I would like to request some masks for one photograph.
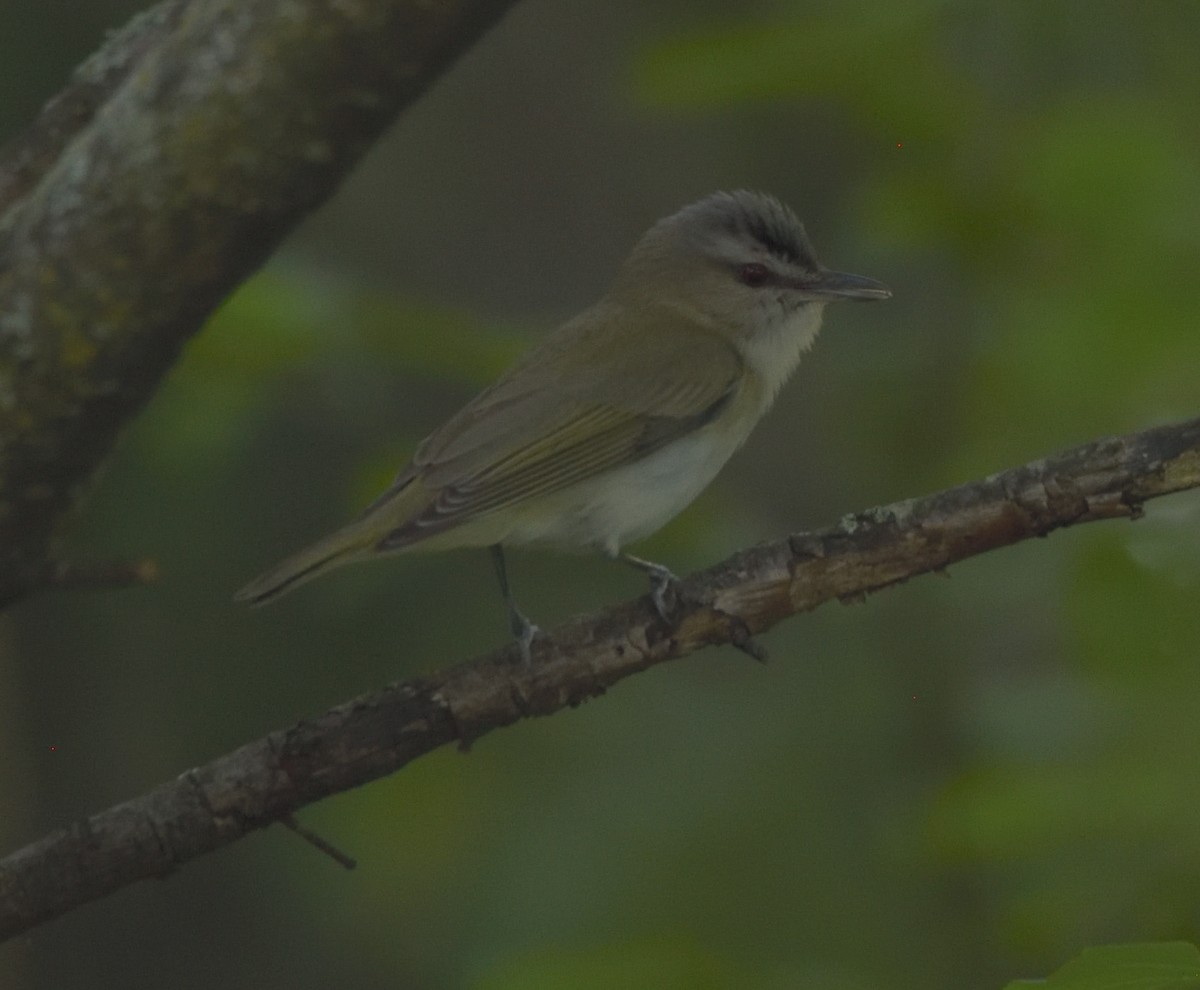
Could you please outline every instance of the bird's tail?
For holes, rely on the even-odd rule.
[[[256,606],[265,604],[325,572],[366,555],[379,539],[379,529],[377,521],[366,518],[361,518],[291,556],[249,583],[235,594],[235,600],[248,602]]]

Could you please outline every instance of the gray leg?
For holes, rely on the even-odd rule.
[[[678,589],[679,579],[665,566],[613,549],[601,547],[606,556],[629,564],[649,575],[651,586],[651,596],[658,615],[669,626],[675,625],[670,615],[673,606],[678,600]],[[767,661],[767,650],[750,636],[749,632],[739,620],[730,641],[733,646],[761,662]]]
[[[517,608],[510,589],[502,547],[498,544],[489,547],[506,608],[511,631],[517,642],[523,659],[526,664],[531,663],[531,642],[541,630],[526,618]]]
[[[614,557],[641,570],[649,576],[652,600],[657,613],[664,622],[671,623],[670,613],[677,595],[676,590],[679,580],[674,573],[664,566],[620,551]]]

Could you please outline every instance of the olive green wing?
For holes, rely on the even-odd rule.
[[[568,325],[424,442],[393,490],[419,488],[429,493],[422,510],[398,523],[378,545],[380,550],[397,549],[477,517],[546,496],[635,461],[710,422],[731,398],[743,377],[743,364],[736,350],[722,337],[687,322],[665,320],[654,328],[653,342],[639,341],[633,358],[613,355],[610,319],[594,330],[588,323]],[[376,505],[385,512],[386,494]]]

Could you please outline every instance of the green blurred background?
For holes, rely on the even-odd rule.
[[[725,3],[526,0],[399,122],[344,186],[213,319],[111,459],[71,537],[78,558],[156,556],[164,579],[151,589],[42,596],[0,617],[0,851],[133,795],[263,733],[392,679],[431,670],[505,642],[505,623],[485,553],[401,559],[336,574],[258,613],[230,603],[240,583],[361,507],[428,432],[527,343],[600,294],[621,255],[652,220],[717,188],[765,188],[795,207],[827,264],[883,279],[896,293],[887,305],[833,308],[823,338],[753,439],[697,504],[642,549],[684,573],[752,542],[831,523],[842,513],[948,486],[1099,436],[1195,415],[1200,407],[1200,108],[1200,4],[1062,1]],[[302,819],[361,860],[349,874],[276,827],[157,882],[139,884],[0,947],[2,990],[88,988],[822,988],[985,988],[1048,972],[1090,943],[1196,937],[1200,926],[1200,498],[1193,492],[1150,505],[1144,522],[1091,525],[971,561],[849,607],[832,606],[767,634],[768,666],[720,649],[640,675],[578,710],[515,727],[303,812]],[[135,0],[10,0],[0,15],[0,138],[18,132],[104,34],[140,8]],[[597,559],[515,554],[512,574],[523,605],[542,625],[643,591],[637,577]]]

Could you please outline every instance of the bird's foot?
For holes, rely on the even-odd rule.
[[[666,623],[670,624],[672,615],[679,602],[680,596],[680,580],[672,571],[661,565],[654,564],[646,569],[649,576],[652,602],[659,617]]]
[[[541,634],[541,629],[515,609],[511,609],[509,616],[510,628],[518,646],[522,660],[527,665],[532,664],[531,648],[534,638]]]
[[[669,627],[672,623],[672,615],[678,605],[680,598],[680,580],[672,571],[663,565],[637,557],[627,553],[620,553],[613,550],[607,550],[608,555],[637,568],[648,575],[650,583],[650,594],[656,613]]]

